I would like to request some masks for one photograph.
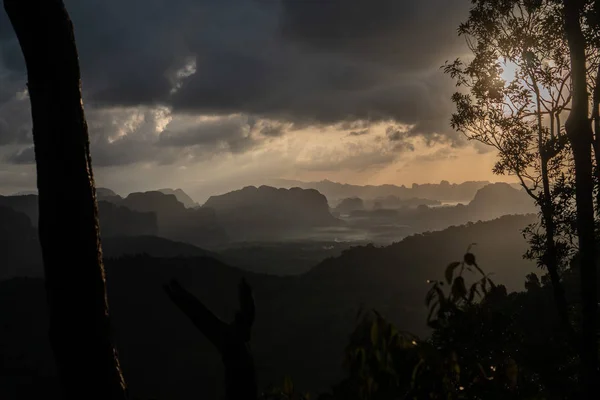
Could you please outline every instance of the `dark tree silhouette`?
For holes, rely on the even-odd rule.
[[[176,305],[217,349],[221,355],[225,368],[225,378],[226,392],[228,400],[255,400],[258,396],[255,368],[249,345],[251,330],[255,315],[255,307],[251,288],[243,278],[239,285],[239,299],[240,307],[233,322],[229,324],[222,321],[216,316],[200,301],[184,288],[175,280],[164,286],[165,291]]]
[[[126,390],[115,349],[111,343],[108,308],[98,222],[96,196],[90,156],[88,131],[83,109],[79,64],[72,23],[61,0],[4,0],[4,6],[18,38],[25,60],[28,76],[28,90],[31,103],[39,201],[39,237],[42,248],[50,322],[50,335],[65,399],[122,399],[126,397]]]
[[[582,379],[587,398],[599,398],[598,368],[597,315],[598,310],[597,281],[595,250],[593,193],[594,189],[591,148],[593,141],[593,133],[590,120],[588,116],[589,108],[588,102],[586,52],[586,40],[582,30],[580,19],[585,2],[578,0],[564,0],[564,25],[570,53],[572,81],[572,109],[566,122],[565,127],[573,152],[575,167],[577,219],[577,230],[579,242],[582,307]]]
[[[468,48],[474,57],[468,61],[458,59],[444,65],[444,71],[454,78],[457,85],[468,89],[454,93],[452,98],[457,108],[451,119],[451,126],[468,137],[495,148],[498,153],[498,160],[493,169],[494,173],[515,175],[526,192],[539,205],[541,221],[528,227],[524,232],[532,246],[526,256],[537,259],[539,265],[547,268],[553,286],[555,302],[564,330],[572,333],[567,300],[560,278],[569,254],[561,200],[557,194],[565,185],[561,166],[568,165],[570,152],[560,117],[570,103],[570,96],[561,94],[570,91],[570,72],[567,45],[561,33],[562,21],[557,15],[560,11],[558,6],[518,0],[496,2],[485,0],[474,0],[467,20],[458,27],[459,35],[465,36]],[[507,68],[514,68],[514,77],[502,76]]]

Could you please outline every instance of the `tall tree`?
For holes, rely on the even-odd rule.
[[[126,399],[126,388],[115,349],[111,343],[108,307],[99,231],[97,204],[90,154],[88,131],[83,109],[79,63],[71,20],[61,0],[4,0],[4,6],[18,38],[26,63],[31,106],[39,199],[39,237],[42,249],[50,320],[50,337],[65,399]]]
[[[500,155],[494,172],[515,174],[540,207],[542,233],[528,230],[531,247],[529,254],[537,254],[539,263],[547,266],[553,287],[558,310],[566,327],[569,314],[559,275],[576,251],[581,280],[582,323],[580,347],[583,387],[588,397],[599,397],[597,327],[598,309],[595,222],[595,200],[600,207],[600,29],[600,6],[596,0],[474,0],[468,21],[459,27],[459,32],[466,35],[473,57],[467,64],[459,60],[446,65],[446,70],[468,91],[455,93],[453,99],[458,108],[451,121],[455,128],[466,133],[468,137],[496,147]],[[514,78],[507,77],[506,69],[514,70]],[[589,114],[590,98],[588,92],[594,93]],[[591,125],[594,120],[596,138]]]
[[[569,170],[571,159],[561,117],[570,105],[570,72],[567,45],[563,38],[559,6],[551,2],[534,2],[522,0],[475,0],[467,21],[459,26],[459,34],[465,36],[472,58],[466,62],[460,59],[445,65],[445,72],[451,75],[462,90],[452,96],[458,110],[452,116],[452,126],[470,139],[489,145],[498,151],[498,161],[494,168],[494,173],[516,175],[524,189],[540,207],[540,223],[526,229],[531,246],[528,256],[537,259],[539,265],[546,267],[554,290],[554,296],[560,318],[567,332],[571,331],[567,302],[561,280],[561,271],[565,269],[574,249],[570,244],[571,231],[569,222],[570,198],[562,195],[571,185]]]
[[[598,377],[598,349],[597,326],[598,310],[596,248],[594,222],[594,210],[593,195],[594,189],[592,155],[593,133],[589,116],[589,102],[587,76],[586,40],[580,23],[585,2],[581,0],[564,0],[564,27],[569,47],[573,91],[572,109],[564,126],[572,148],[575,166],[577,221],[577,230],[579,242],[582,307],[582,376],[587,398],[594,399],[600,397]]]

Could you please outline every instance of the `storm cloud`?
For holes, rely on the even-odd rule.
[[[439,142],[441,138],[457,138],[447,125],[452,106],[449,97],[454,88],[452,81],[441,73],[439,66],[447,59],[456,57],[464,51],[463,40],[455,34],[457,25],[467,16],[469,0],[326,0],[312,1],[290,0],[154,0],[64,0],[75,26],[82,72],[84,96],[92,141],[93,161],[98,166],[125,165],[142,162],[171,163],[178,161],[208,158],[220,152],[243,153],[303,127],[337,126],[351,130],[346,137],[365,134],[371,123],[383,122],[411,126],[402,138],[420,136]],[[4,12],[0,12],[0,145],[22,145],[3,161],[19,164],[32,162],[30,114],[26,98],[19,94],[25,90],[25,70],[20,49]],[[375,156],[352,149],[355,162],[333,157],[342,163],[361,168],[371,159],[376,164],[394,160],[393,155]],[[411,150],[409,141],[389,138],[393,146],[404,151]],[[326,168],[314,159],[315,168]],[[156,113],[166,109],[167,117]]]

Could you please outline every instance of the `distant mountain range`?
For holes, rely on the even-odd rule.
[[[392,195],[366,200],[356,196],[342,200],[337,208],[331,209],[327,198],[316,189],[257,187],[251,186],[222,195],[210,197],[202,207],[196,204],[181,189],[131,193],[124,198],[107,188],[97,188],[102,237],[127,236],[157,236],[206,248],[215,248],[238,242],[280,242],[304,240],[317,240],[323,242],[356,241],[360,242],[391,243],[408,235],[429,230],[437,230],[471,221],[494,219],[502,215],[536,213],[536,208],[525,192],[505,183],[485,185],[474,193],[472,200],[463,205],[440,207],[441,202],[420,198],[402,198]],[[38,217],[37,195],[23,195],[19,196],[0,196],[0,205],[24,213],[35,227]],[[186,207],[181,198],[191,207]]]
[[[383,209],[415,208],[421,205],[432,206],[438,206],[442,205],[442,201],[412,197],[414,198],[401,198],[391,195],[383,197],[377,197],[373,199],[367,199],[366,201],[358,197],[352,197],[343,199],[335,206],[334,211],[337,213],[349,213],[355,211],[370,209],[374,210]]]
[[[299,234],[314,227],[337,226],[342,222],[331,215],[326,198],[315,190],[293,189],[279,189],[263,186],[258,188],[249,187],[219,196],[213,196],[202,206],[198,206],[181,189],[131,193],[123,198],[110,189],[98,188],[97,193],[101,230],[103,237],[120,236],[158,236],[173,240],[210,248],[234,241],[280,240],[285,234]],[[0,205],[25,214],[33,226],[37,225],[38,215],[37,195],[26,195],[22,196],[0,196]],[[180,199],[187,201],[188,208]]]
[[[473,200],[467,203],[449,206],[431,206],[421,205],[414,207],[366,209],[351,211],[344,219],[348,225],[356,229],[365,229],[378,236],[380,244],[388,242],[395,236],[405,236],[426,231],[441,230],[453,225],[459,225],[469,222],[491,220],[505,215],[520,214],[534,214],[538,212],[533,200],[522,190],[518,190],[505,183],[496,183],[487,185],[478,190]]]
[[[467,202],[472,200],[478,190],[491,183],[487,181],[469,181],[457,184],[452,184],[447,181],[442,181],[438,184],[413,184],[409,187],[403,185],[399,186],[389,184],[379,185],[356,185],[333,182],[328,180],[324,180],[317,182],[306,182],[294,180],[276,179],[269,182],[274,186],[281,187],[298,187],[308,189],[315,189],[327,197],[331,204],[336,204],[344,198],[359,197],[366,201],[372,199],[390,196],[394,196],[401,199],[418,198],[448,202]],[[516,185],[510,185],[514,187],[519,187]]]
[[[264,185],[279,188],[294,188],[315,189],[328,198],[331,207],[336,205],[345,198],[359,197],[366,201],[371,201],[378,198],[382,199],[389,196],[395,197],[401,200],[406,200],[412,198],[432,201],[451,202],[467,202],[472,200],[477,190],[491,183],[487,181],[468,181],[461,183],[451,183],[447,182],[419,184],[414,183],[410,186],[389,184],[377,185],[357,185],[334,182],[326,179],[321,181],[308,182],[288,179],[271,179],[264,182]],[[172,194],[189,209],[200,205],[182,189],[163,188],[156,190],[165,194]],[[99,187],[97,191],[99,197],[110,197],[119,196],[110,189]],[[11,196],[38,194],[36,190],[17,192]],[[509,183],[512,187],[520,189],[519,185],[515,183]]]

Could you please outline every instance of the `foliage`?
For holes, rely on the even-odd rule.
[[[400,331],[375,310],[363,315],[351,336],[346,351],[345,363],[348,374],[344,380],[334,387],[331,396],[335,399],[351,400],[426,399],[538,399],[573,398],[577,382],[575,372],[576,358],[559,331],[551,333],[558,320],[552,310],[552,292],[534,273],[528,276],[525,284],[526,292],[508,294],[504,286],[495,284],[478,264],[470,246],[462,261],[451,262],[444,271],[444,280],[429,282],[432,286],[425,299],[430,311],[428,322],[433,329],[430,340],[422,340],[409,333]]]
[[[445,272],[445,281],[428,281],[433,284],[426,297],[426,305],[429,309],[427,321],[428,325],[433,328],[438,328],[448,323],[447,319],[454,313],[462,307],[473,305],[477,298],[488,293],[496,287],[493,281],[485,274],[478,265],[474,254],[469,251],[474,243],[468,247],[462,261],[454,261],[447,266]],[[464,272],[478,273],[480,277],[474,281],[467,290]],[[445,294],[443,290],[444,283],[448,284],[450,288],[449,293]],[[458,268],[458,273],[455,277],[455,272]]]
[[[564,129],[565,115],[570,110],[571,96],[571,80],[569,52],[563,29],[562,3],[550,0],[475,0],[467,21],[459,26],[459,34],[465,36],[472,56],[469,62],[458,59],[445,65],[444,69],[462,90],[452,96],[457,109],[451,120],[452,127],[466,135],[469,140],[476,140],[498,150],[498,159],[493,171],[498,174],[516,175],[523,187],[540,207],[542,219],[523,230],[531,245],[525,257],[538,260],[538,265],[563,272],[576,247],[574,238],[574,180],[572,155]],[[597,57],[591,59],[590,72],[598,65]]]
[[[259,395],[259,400],[311,400],[311,396],[310,393],[299,393],[295,387],[292,378],[289,376],[285,376],[280,386],[272,385],[262,392],[260,396]]]

